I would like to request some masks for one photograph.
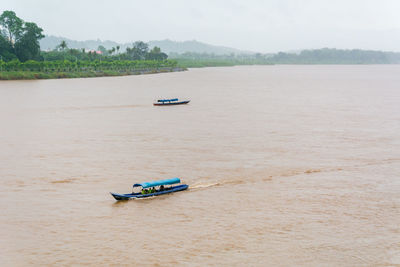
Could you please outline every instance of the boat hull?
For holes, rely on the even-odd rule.
[[[161,106],[176,105],[187,104],[191,101],[189,100],[185,101],[173,102],[158,102],[152,104],[155,106]]]
[[[126,194],[122,194],[114,193],[110,192],[110,193],[117,201],[124,200],[135,199],[151,197],[161,195],[167,194],[175,192],[182,191],[188,189],[189,186],[185,184],[181,185],[180,185],[172,187],[168,190],[161,191],[153,193],[147,194],[136,193]]]

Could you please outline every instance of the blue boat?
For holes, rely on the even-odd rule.
[[[188,189],[189,186],[186,184],[175,185],[181,183],[180,178],[173,178],[169,179],[162,180],[149,182],[138,183],[133,185],[133,188],[137,188],[141,187],[142,189],[141,191],[136,193],[134,192],[127,194],[109,193],[117,200],[126,200],[138,198],[144,198],[167,194]],[[169,185],[174,185],[176,186],[167,186]],[[147,189],[150,188],[150,190]]]
[[[174,105],[186,104],[190,102],[190,100],[179,100],[178,98],[175,98],[171,99],[160,99],[153,103],[154,106]]]

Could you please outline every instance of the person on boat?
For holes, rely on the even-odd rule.
[[[159,192],[164,191],[164,185],[161,185],[159,191],[161,191]]]
[[[155,187],[152,187],[151,191],[149,192],[151,193],[155,193],[156,192]]]

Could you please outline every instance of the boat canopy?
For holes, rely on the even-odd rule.
[[[175,98],[171,99],[161,99],[157,101],[159,102],[167,102],[174,101],[178,101],[178,98]]]
[[[180,183],[180,179],[178,178],[173,178],[169,179],[166,179],[157,181],[147,182],[135,184],[134,183],[133,187],[137,187],[141,186],[142,188],[146,188],[158,186],[165,185],[169,185],[173,184]]]

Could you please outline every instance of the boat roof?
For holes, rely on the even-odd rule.
[[[156,100],[159,102],[167,102],[174,101],[178,101],[178,98],[175,98],[171,99],[164,99]]]
[[[146,182],[134,184],[133,187],[137,187],[142,186],[140,187],[146,188],[158,186],[163,185],[169,185],[173,184],[180,183],[180,179],[178,178],[171,178],[169,179],[160,180],[156,181]]]

